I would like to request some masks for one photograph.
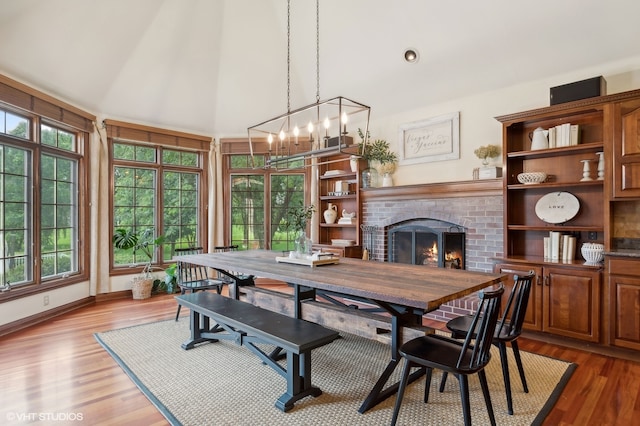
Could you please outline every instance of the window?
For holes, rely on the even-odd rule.
[[[163,245],[154,251],[154,264],[161,264],[171,259],[176,248],[195,246],[202,246],[206,231],[205,227],[206,219],[203,198],[205,192],[202,187],[204,173],[202,153],[172,149],[161,146],[142,145],[131,142],[113,141],[112,146],[113,180],[113,229],[128,229],[139,235],[146,230],[152,230],[155,236],[163,235],[165,239]],[[113,267],[122,269],[148,261],[143,251],[121,250],[113,248]]]
[[[78,161],[58,156],[43,154],[41,164],[41,255],[42,263],[41,274],[42,278],[58,276],[64,276],[77,271],[78,257],[78,221],[77,185]]]
[[[287,215],[291,208],[305,205],[305,170],[281,172],[273,169],[252,168],[250,155],[242,154],[227,155],[229,172],[224,175],[229,177],[228,185],[230,189],[231,205],[229,224],[231,235],[231,244],[237,244],[242,249],[266,248],[285,251],[294,249],[295,230],[287,229]],[[260,167],[265,164],[263,156],[255,155],[256,166]]]
[[[32,155],[31,151],[2,143],[0,150],[0,179],[1,183],[0,192],[0,232],[2,236],[1,244],[4,248],[0,270],[2,285],[24,285],[32,282],[34,253],[29,249],[32,245],[32,235],[33,224],[29,217],[33,204],[32,183],[33,172],[32,165]]]
[[[84,216],[81,208],[78,188],[81,181],[81,164],[83,160],[77,140],[86,140],[87,135],[76,130],[49,123],[37,116],[23,116],[7,110],[0,110],[0,246],[2,255],[0,265],[0,285],[15,290],[41,284],[64,285],[69,283],[62,280],[74,275],[82,279],[82,260],[79,254],[80,234],[80,222]],[[34,134],[29,130],[35,127],[40,130]]]

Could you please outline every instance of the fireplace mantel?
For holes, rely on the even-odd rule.
[[[480,196],[501,196],[503,188],[502,179],[489,179],[466,181],[439,183],[410,185],[376,188],[361,189],[361,198],[363,202],[395,200],[404,200],[419,199]]]

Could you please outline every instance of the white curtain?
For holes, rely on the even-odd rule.
[[[209,164],[208,177],[209,181],[208,208],[208,227],[209,231],[208,240],[208,246],[211,251],[216,246],[220,246],[224,244],[224,216],[223,193],[222,160],[220,141],[212,140],[209,152]]]
[[[103,120],[99,120],[94,123],[94,131],[90,146],[90,170],[89,183],[90,187],[88,192],[90,197],[89,221],[90,225],[90,244],[86,243],[85,247],[90,245],[90,295],[94,296],[100,293],[108,293],[110,289],[109,269],[110,261],[110,251],[101,248],[110,247],[111,235],[109,227],[109,171],[108,150],[106,130],[100,127]]]

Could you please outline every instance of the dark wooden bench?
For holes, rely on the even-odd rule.
[[[258,307],[249,303],[222,296],[212,292],[200,292],[176,296],[178,303],[190,309],[190,322],[191,338],[181,345],[185,351],[205,342],[215,342],[222,339],[230,340],[249,349],[287,381],[287,391],[276,401],[275,406],[285,412],[291,409],[296,401],[307,396],[319,396],[323,391],[311,385],[311,350],[329,343],[339,337],[339,333],[308,321],[294,318]],[[268,354],[257,344],[267,344],[277,347]],[[277,361],[282,352],[286,353],[286,368],[280,365]],[[211,321],[216,323],[212,328]]]

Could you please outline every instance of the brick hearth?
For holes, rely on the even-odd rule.
[[[362,224],[367,227],[376,227],[371,234],[363,233],[364,243],[371,249],[370,258],[376,261],[386,261],[387,257],[386,241],[388,228],[395,224],[416,219],[432,219],[444,221],[460,227],[466,232],[466,269],[470,270],[490,272],[493,267],[492,258],[503,254],[503,204],[501,180],[490,180],[440,184],[432,184],[363,190]],[[446,321],[457,316],[473,313],[478,298],[474,295],[445,304],[439,309],[426,315],[430,319]]]

